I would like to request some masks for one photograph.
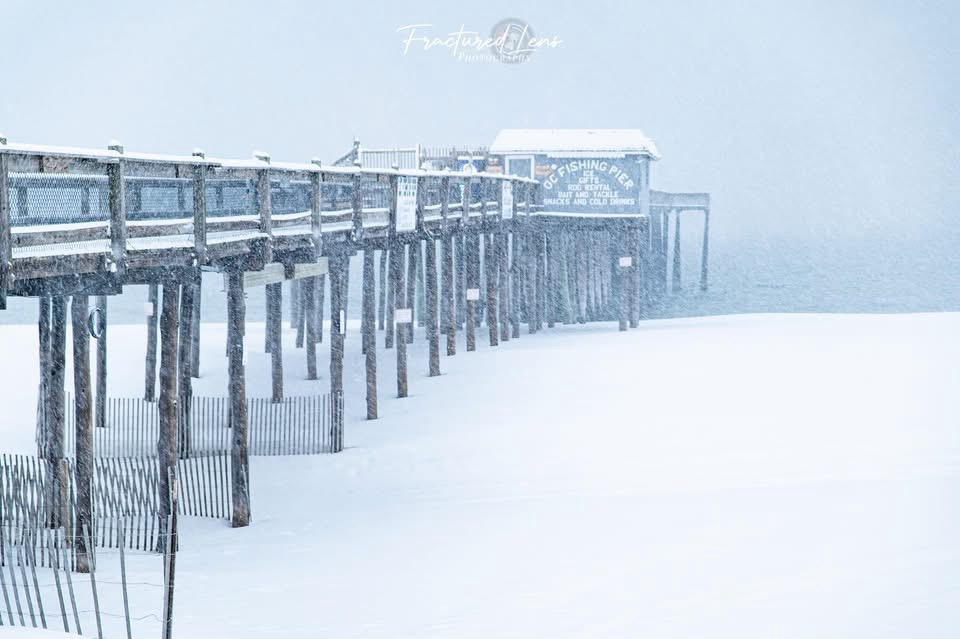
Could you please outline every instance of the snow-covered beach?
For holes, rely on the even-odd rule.
[[[253,524],[239,531],[220,521],[184,519],[175,608],[176,637],[330,636],[334,637],[725,636],[750,637],[949,637],[960,620],[960,514],[957,497],[960,451],[958,383],[960,313],[905,315],[754,315],[650,321],[625,334],[609,323],[561,327],[490,348],[481,339],[478,352],[442,358],[443,377],[427,379],[425,344],[420,334],[411,351],[411,398],[394,399],[394,352],[380,349],[381,419],[363,420],[363,375],[357,330],[348,333],[346,368],[346,451],[334,456],[253,458],[251,471]],[[31,453],[37,373],[35,326],[3,326],[0,333],[12,363],[4,377],[3,449]],[[110,326],[110,395],[141,394],[145,328],[136,325]],[[225,390],[224,326],[204,323],[198,395],[222,394]],[[250,323],[246,336],[250,396],[269,391],[268,355],[263,354],[262,324]],[[287,393],[326,391],[327,380],[305,381],[303,356],[285,329]],[[136,622],[145,633],[157,621]]]

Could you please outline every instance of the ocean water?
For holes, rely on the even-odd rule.
[[[891,237],[875,237],[831,241],[783,238],[772,241],[727,243],[719,242],[711,248],[708,292],[698,291],[699,251],[689,245],[682,267],[682,288],[667,301],[664,312],[668,315],[710,315],[740,313],[890,313],[960,311],[960,245],[948,237],[928,237],[922,240]]]
[[[800,238],[717,240],[710,247],[708,292],[699,292],[700,247],[698,237],[685,237],[681,252],[681,289],[671,293],[661,309],[654,311],[653,316],[687,316],[744,313],[887,313],[960,311],[960,244],[953,237],[931,235],[919,240],[888,236],[846,239]],[[108,298],[110,323],[143,323],[147,290],[145,286],[126,286],[123,295]],[[226,298],[221,274],[205,273],[201,316],[204,321],[226,322]],[[9,298],[7,310],[0,312],[0,324],[24,324],[37,322],[37,299]],[[361,261],[358,255],[352,261],[348,313],[351,318],[359,317]],[[250,291],[247,296],[247,312],[249,321],[263,321],[264,314],[263,291]],[[284,314],[288,311],[285,293]]]

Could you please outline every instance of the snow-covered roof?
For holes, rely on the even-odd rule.
[[[640,130],[636,129],[503,129],[497,135],[489,150],[493,154],[545,153],[555,156],[596,156],[600,154],[643,154],[658,160],[660,156],[654,142]]]

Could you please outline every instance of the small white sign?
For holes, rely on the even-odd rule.
[[[396,231],[401,233],[416,231],[417,177],[399,176],[397,182]]]
[[[346,331],[346,314],[345,310],[340,310],[340,333],[345,335]]]
[[[407,324],[412,323],[412,309],[408,308],[399,308],[395,310],[395,322],[398,324]]]
[[[513,195],[512,182],[504,180],[502,184],[502,200],[501,213],[502,219],[512,219],[513,215]]]
[[[476,301],[480,299],[480,290],[477,288],[471,288],[466,290],[466,301]]]
[[[624,257],[619,257],[619,267],[631,267],[633,263],[632,257],[628,256]]]
[[[144,312],[145,316],[150,317],[154,316],[154,304],[151,302],[145,302],[144,305]]]

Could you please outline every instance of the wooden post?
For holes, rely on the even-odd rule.
[[[9,288],[12,265],[11,209],[9,195],[9,164],[7,155],[0,152],[0,310],[6,309],[8,288]],[[0,136],[0,145],[6,145],[6,139]]]
[[[466,248],[464,256],[466,275],[466,284],[468,289],[474,289],[474,295],[479,292],[479,235],[471,229],[466,229],[464,233],[466,240]],[[466,348],[468,352],[476,350],[476,309],[477,301],[467,296],[466,301]]]
[[[191,333],[191,363],[190,367],[191,375],[196,378],[200,378],[200,347],[201,308],[202,288],[202,272],[198,269],[196,275],[196,280],[194,284],[194,289],[193,310],[191,320],[192,324]]]
[[[396,281],[398,265],[396,261],[400,259],[396,245],[391,242],[391,247],[387,252],[387,258],[389,262],[389,271],[387,274],[386,285],[387,289],[386,298],[385,323],[385,349],[393,349],[395,333],[395,310],[397,306],[396,293]]]
[[[99,310],[100,333],[97,339],[96,360],[96,396],[95,425],[98,429],[107,427],[106,419],[107,393],[107,331],[108,327],[107,296],[97,296],[97,306]]]
[[[555,239],[553,234],[545,233],[545,256],[546,266],[545,274],[546,320],[548,328],[554,328],[557,314],[556,268],[555,267]]]
[[[197,260],[198,266],[206,264],[206,179],[208,166],[198,164],[193,166],[193,212],[194,234],[194,248]],[[204,157],[202,152],[194,152],[194,156],[202,159]]]
[[[650,244],[649,249],[649,293],[651,306],[658,305],[661,297],[660,289],[661,277],[661,258],[663,241],[662,238],[662,220],[663,216],[662,209],[656,209],[651,214],[649,220],[649,226],[650,230],[649,237]]]
[[[169,533],[167,529],[168,519],[172,512],[172,506],[170,502],[170,468],[175,472],[177,461],[177,403],[178,369],[177,361],[179,322],[179,300],[180,286],[169,281],[162,285],[162,307],[160,315],[160,375],[158,453],[158,505],[159,528],[158,543],[161,551],[165,542],[164,537]]]
[[[393,329],[395,333],[396,356],[397,392],[399,398],[407,397],[408,391],[407,359],[406,338],[407,329],[405,325],[395,322]],[[407,301],[405,297],[403,256],[405,247],[401,244],[394,244],[394,252],[398,257],[393,263],[394,271],[393,279],[395,288],[394,297],[396,308],[404,309],[408,307]]]
[[[498,246],[496,267],[498,271],[499,307],[500,338],[503,343],[510,340],[510,320],[509,316],[510,304],[509,258],[508,251],[509,237],[507,231],[501,230],[495,235]],[[506,223],[501,220],[500,224],[501,228]]]
[[[283,375],[282,352],[282,283],[278,282],[266,286],[273,291],[270,296],[270,305],[267,310],[267,322],[270,327],[271,343],[271,368],[272,402],[281,402],[283,398]]]
[[[62,527],[67,521],[67,504],[64,500],[66,484],[65,466],[61,463],[65,453],[65,391],[64,387],[66,342],[66,299],[57,295],[50,300],[49,327],[49,347],[45,404],[46,411],[45,420],[48,429],[45,448],[48,476],[48,501],[50,509],[48,522],[51,527]],[[41,323],[43,320],[43,311],[41,307]]]
[[[306,317],[307,283],[305,278],[300,280],[293,280],[297,282],[297,297],[298,299],[296,311],[297,313],[295,321],[296,334],[295,343],[296,348],[304,348],[304,342]]]
[[[326,283],[326,274],[321,274],[315,278],[317,286],[316,301],[316,324],[317,342],[322,344],[324,331],[324,307]]]
[[[334,407],[339,406],[343,391],[343,371],[344,337],[341,319],[343,284],[343,271],[345,267],[345,258],[339,255],[334,255],[329,257],[330,267],[330,306],[331,320],[330,343],[330,381],[331,401]],[[333,441],[332,452],[339,452],[342,443],[335,438]],[[334,416],[339,418],[339,414]]]
[[[60,459],[63,455],[63,436],[57,440],[52,418],[52,395],[53,387],[51,373],[51,342],[51,298],[45,294],[39,298],[39,354],[40,384],[38,401],[39,405],[38,416],[39,453],[45,463],[47,483],[44,494],[48,510],[44,515],[47,526],[58,527],[59,523],[57,498],[60,492],[56,489],[59,484]]]
[[[310,214],[311,236],[313,248],[313,256],[317,262],[322,255],[323,248],[322,225],[322,181],[323,175],[319,172],[315,172],[310,177]],[[315,159],[311,162],[319,168],[321,164],[320,159]],[[320,324],[322,328],[322,298],[321,296],[320,311],[320,315],[321,319]]]
[[[668,277],[668,259],[670,216],[672,210],[668,209],[663,212],[663,222],[660,251],[659,255],[660,263],[660,278],[659,285],[661,293],[663,299],[665,299],[667,293]]]
[[[546,237],[543,232],[537,231],[534,236],[536,245],[535,250],[536,267],[535,271],[536,313],[536,327],[539,332],[543,327],[546,302],[545,271],[545,241]]]
[[[269,168],[257,171],[257,204],[259,216],[259,229],[266,237],[263,247],[263,254],[261,258],[264,264],[272,262],[272,244],[273,240],[272,219],[271,177]],[[270,163],[270,157],[264,154],[258,157]]]
[[[652,273],[651,242],[650,238],[652,214],[649,218],[640,220],[639,263],[640,294],[639,307],[639,318],[648,318],[652,299]]]
[[[361,281],[361,311],[360,315],[361,323],[361,354],[365,356],[367,349],[367,341],[366,337],[368,328],[367,325],[368,320],[367,309],[368,305],[372,300],[373,294],[370,293],[369,286],[366,278],[365,261],[365,252],[361,259],[362,266]]]
[[[271,310],[273,306],[273,302],[274,290],[271,284],[264,285],[265,315],[264,346],[264,353],[270,353],[274,341],[273,326],[270,316]]]
[[[376,288],[374,277],[374,257],[375,249],[368,248],[363,251],[363,302],[362,315],[364,320],[362,338],[365,355],[367,420],[373,420],[378,418],[377,373],[376,340],[376,313],[374,296]]]
[[[460,222],[460,228],[457,235],[454,239],[457,285],[456,290],[456,323],[458,327],[463,327],[466,320],[466,302],[465,293],[467,286],[467,275],[469,259],[466,247],[466,239],[467,233],[463,217]]]
[[[519,247],[520,241],[520,235],[517,230],[517,220],[512,221],[512,231],[510,241],[510,256],[511,285],[512,291],[510,297],[511,308],[510,310],[511,332],[512,338],[520,338],[520,306],[522,298],[522,272]]]
[[[632,285],[630,274],[632,267],[632,257],[630,249],[630,233],[625,223],[623,228],[617,229],[618,237],[613,244],[618,249],[616,259],[618,266],[618,286],[615,294],[619,312],[619,330],[624,332],[628,329],[630,321],[630,292]],[[626,259],[629,263],[621,264],[621,259]]]
[[[302,280],[301,287],[304,297],[302,304],[302,310],[304,315],[306,342],[307,380],[317,380],[316,337],[316,312],[315,303],[316,285],[313,277],[309,277]]]
[[[640,270],[641,248],[643,239],[642,228],[639,224],[634,223],[628,236],[629,250],[632,260],[632,265],[630,269],[629,285],[630,289],[630,327],[635,328],[639,327],[640,311],[640,289],[641,285]]]
[[[159,543],[164,546],[162,551],[164,555],[164,602],[162,624],[162,639],[172,639],[173,635],[172,630],[176,567],[176,556],[178,548],[178,517],[177,506],[179,499],[179,490],[177,476],[173,469],[168,469],[167,473],[170,489],[168,498],[170,503],[169,529],[166,539],[160,538]],[[124,596],[126,599],[126,591],[124,587]],[[122,560],[122,545],[121,547],[121,562]],[[126,621],[129,625],[129,615]],[[128,624],[128,639],[130,634]]]
[[[379,291],[377,309],[377,323],[379,330],[385,330],[385,314],[386,298],[388,285],[386,276],[387,272],[387,267],[388,251],[384,249],[379,251]]]
[[[178,377],[177,421],[178,427],[178,457],[188,459],[191,455],[191,431],[192,377],[190,369],[192,341],[191,335],[194,298],[194,286],[191,280],[181,283],[178,334]]]
[[[489,346],[498,346],[499,342],[498,311],[498,287],[497,280],[499,273],[499,258],[496,243],[492,232],[484,232],[484,266],[486,277],[486,319],[488,327]]]
[[[586,263],[584,255],[584,249],[578,242],[573,241],[573,264],[577,295],[576,322],[582,324],[587,321],[586,314],[587,301],[585,294],[584,285],[586,282]]]
[[[708,248],[709,226],[709,208],[704,209],[704,220],[702,248],[700,284],[700,290],[706,292],[708,288]]]
[[[682,284],[681,281],[681,225],[680,210],[676,210],[675,214],[674,231],[673,257],[672,272],[672,292],[676,294],[680,292]]]
[[[89,556],[88,540],[81,531],[93,530],[92,489],[94,461],[92,411],[92,394],[90,374],[90,363],[88,321],[89,309],[87,296],[74,295],[71,306],[73,351],[74,364],[73,369],[75,410],[75,461],[76,519],[74,529],[74,538],[77,572],[89,572],[91,564]]]
[[[148,313],[146,317],[147,325],[147,342],[145,362],[145,385],[144,400],[150,402],[155,401],[156,395],[157,361],[157,323],[159,315],[159,294],[158,285],[150,284],[148,288]]]
[[[298,329],[299,307],[300,302],[299,289],[299,280],[290,280],[290,329]]]
[[[454,264],[453,259],[454,239],[449,218],[450,177],[442,177],[441,182],[441,234],[442,252],[441,256],[442,264],[441,272],[442,288],[442,306],[443,328],[446,335],[446,355],[451,356],[456,354],[456,318],[454,296]]]
[[[526,284],[525,303],[528,327],[528,333],[532,334],[537,331],[536,316],[536,311],[537,299],[535,286],[536,284],[536,248],[534,239],[535,235],[533,231],[528,229],[524,234],[523,243],[524,267]],[[532,221],[528,220],[528,226]]]
[[[121,273],[125,270],[126,244],[127,233],[126,228],[126,208],[125,185],[123,178],[123,161],[119,160],[114,164],[108,165],[108,169],[110,224],[111,254],[111,270]],[[123,154],[123,148],[119,145],[114,145],[109,148]]]
[[[484,254],[484,265],[486,284],[486,294],[485,298],[486,312],[486,320],[488,327],[488,341],[490,346],[499,346],[498,307],[497,279],[499,272],[499,258],[493,234],[497,219],[488,219],[487,203],[490,181],[481,179],[481,231],[483,236]]]
[[[232,520],[233,527],[243,527],[249,525],[250,519],[248,439],[243,343],[245,316],[245,303],[243,295],[243,272],[238,270],[228,272],[228,318],[227,335],[229,351],[228,364],[229,381],[228,388],[232,432],[231,463],[233,491],[232,502],[233,507]]]
[[[46,459],[50,444],[49,412],[48,401],[49,393],[48,389],[50,382],[49,376],[50,366],[50,329],[51,301],[49,296],[41,295],[38,299],[38,320],[39,364],[40,382],[38,392],[38,406],[36,427],[39,457]]]
[[[416,290],[418,267],[419,239],[413,239],[407,243],[407,251],[408,257],[406,279],[406,292],[405,307],[410,309],[411,315],[411,321],[406,327],[406,342],[411,343],[414,341],[414,328],[413,315],[416,304]]]
[[[417,254],[416,265],[416,288],[415,303],[411,305],[412,310],[415,310],[417,326],[422,327],[426,326],[425,306],[426,302],[425,263],[425,248],[423,242],[417,241],[414,246]],[[418,191],[418,201],[422,201],[424,197],[422,189]],[[414,334],[413,325],[411,322],[411,342]],[[423,184],[423,179],[419,181]]]
[[[586,308],[586,318],[588,322],[596,319],[595,286],[595,267],[596,233],[592,231],[587,231],[584,244],[585,260],[585,286]]]
[[[437,304],[438,292],[436,254],[436,240],[432,237],[428,237],[426,241],[425,254],[425,314],[426,328],[429,345],[429,376],[440,376],[440,357],[438,317]]]
[[[577,243],[573,233],[567,233],[566,256],[566,270],[570,307],[568,323],[573,324],[579,323],[580,317],[579,266],[579,254],[577,248]]]

